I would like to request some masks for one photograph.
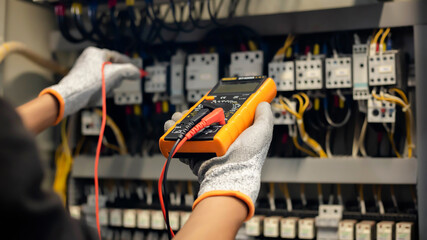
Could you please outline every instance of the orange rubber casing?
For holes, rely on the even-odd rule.
[[[221,129],[217,132],[213,139],[208,141],[186,141],[179,150],[178,153],[214,153],[218,156],[223,156],[227,151],[230,146],[244,130],[253,124],[256,109],[259,103],[264,102],[271,102],[275,97],[277,93],[276,84],[271,78],[267,78],[259,88],[248,97],[248,98]],[[175,143],[175,141],[168,141],[164,139],[175,127],[178,124],[189,114],[208,96],[209,92],[200,99],[183,117],[160,138],[159,143],[160,149],[163,155],[167,158],[171,149]]]

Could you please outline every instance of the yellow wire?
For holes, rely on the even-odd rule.
[[[297,136],[293,136],[295,137],[292,137],[294,145],[297,149],[307,154],[312,157],[318,157],[318,155],[317,155],[313,152],[312,151],[301,146],[298,142]]]
[[[361,201],[364,201],[364,195],[363,186],[361,183],[359,186],[359,196]]]
[[[124,137],[120,129],[117,125],[113,120],[112,118],[107,115],[106,123],[112,130],[115,136],[118,143],[120,149],[119,153],[122,155],[124,155],[128,153],[127,148]],[[95,109],[95,112],[100,116],[102,116],[102,111],[98,109]]]
[[[103,143],[104,146],[108,148],[118,152],[119,152],[120,154],[121,150],[118,146],[108,143]]]
[[[377,100],[381,101],[385,101],[389,102],[394,103],[400,106],[404,109],[406,109],[406,111],[404,111],[405,115],[405,121],[407,138],[408,152],[408,157],[411,158],[413,153],[412,132],[412,112],[406,96],[402,91],[394,89],[393,91],[394,91],[400,95],[401,94],[406,97],[402,97],[402,99],[400,99],[395,96],[394,97],[396,98],[387,97],[383,96],[379,96],[374,92],[372,92],[372,96]]]
[[[390,31],[390,28],[387,28],[381,38],[380,43],[380,47],[383,47],[385,50],[385,46],[384,43],[386,38]]]
[[[287,183],[283,183],[283,192],[285,196],[286,199],[290,199],[290,196],[288,187]]]
[[[273,184],[272,182],[270,183],[269,184],[270,194],[269,192],[270,197],[274,198],[275,194],[274,182]]]
[[[392,93],[397,92],[395,93],[399,93],[398,94],[406,104],[409,104],[408,98],[407,97],[403,91],[397,88],[391,88],[390,91]]]
[[[279,96],[279,101],[282,107],[288,112],[295,116],[296,118],[301,119],[301,116],[296,112],[291,109],[290,106],[289,106],[283,101],[283,97],[281,96]]]
[[[66,200],[67,180],[69,172],[70,172],[73,160],[71,154],[68,142],[66,131],[66,119],[63,119],[61,126],[61,138],[62,142],[61,144],[61,148],[58,147],[56,154],[56,172],[54,181],[53,186],[54,191],[59,195],[65,207]]]
[[[394,134],[390,132],[388,132],[387,135],[393,150],[395,154],[398,158],[401,158],[401,156],[396,147],[394,140]]]
[[[287,49],[291,46],[293,41],[295,37],[293,35],[289,34],[286,39],[284,45],[274,54],[276,55],[274,56],[283,55],[285,54]]]
[[[76,146],[74,154],[74,157],[78,156],[80,154],[81,148],[82,148],[85,141],[85,136],[82,136]]]
[[[383,32],[384,30],[381,28],[376,34],[374,38],[372,39],[371,43],[377,43],[380,36]]]

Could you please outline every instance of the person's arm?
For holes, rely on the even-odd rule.
[[[17,108],[19,114],[28,130],[36,134],[53,125],[57,124],[65,117],[75,113],[84,108],[98,105],[101,101],[102,67],[104,62],[110,61],[112,64],[106,65],[104,71],[107,94],[120,84],[123,79],[137,79],[141,76],[138,68],[131,64],[129,58],[116,52],[105,49],[101,49],[89,47],[80,55],[70,72],[57,84],[44,89],[37,98]]]
[[[16,109],[21,118],[23,122],[25,127],[32,133],[37,134],[41,132],[47,128],[53,125],[58,116],[58,111],[59,107],[56,98],[49,94],[45,94],[38,97],[20,106]]]
[[[188,240],[197,240],[201,239],[208,240],[215,240],[219,239],[224,240],[234,240],[238,230],[247,216],[248,214],[248,209],[246,204],[237,198],[231,197],[217,196],[213,197],[207,198],[200,202],[194,210],[186,223],[173,240],[179,240],[183,239]]]

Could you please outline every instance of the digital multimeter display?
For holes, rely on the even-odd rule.
[[[248,82],[246,83],[240,83],[226,84],[224,83],[219,85],[211,94],[233,93],[239,93],[254,92],[260,83],[261,82]]]

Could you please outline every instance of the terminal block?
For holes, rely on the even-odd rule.
[[[285,62],[273,62],[269,63],[268,68],[268,73],[269,77],[273,79],[275,82],[277,87],[277,91],[294,91],[295,89],[295,63],[292,61],[289,61]]]
[[[145,92],[148,93],[165,93],[167,90],[168,67],[168,66],[169,65],[165,63],[163,64],[158,64],[151,66],[146,67],[147,76],[145,78]]]
[[[395,122],[396,114],[396,107],[394,103],[392,103],[384,101],[380,101],[375,99],[371,96],[368,100],[368,114],[367,121],[373,123],[393,123]]]
[[[217,53],[211,53],[209,54],[194,54],[188,55],[187,60],[188,64],[186,68],[186,88],[188,92],[187,97],[188,102],[196,102],[214,86],[218,82],[219,76],[219,57]]]
[[[394,234],[394,232],[395,222],[391,221],[382,221],[378,223],[377,222],[376,234],[377,238],[375,239],[380,240],[390,240],[394,239],[395,232]]]
[[[101,126],[101,117],[96,113],[92,111],[87,110],[83,110],[81,114],[81,131],[82,135],[87,136],[98,136],[100,132]]]
[[[339,224],[338,231],[339,240],[354,240],[355,238],[355,226],[357,222],[356,220],[351,219],[347,219],[345,220],[341,220]]]
[[[264,227],[263,232],[265,237],[272,237],[276,238],[279,237],[280,233],[280,218],[282,218],[277,216],[273,216],[271,217],[266,217],[264,220]]]
[[[358,44],[353,46],[353,62],[352,60],[353,68],[353,100],[367,100],[369,97],[368,73],[368,62],[369,46],[366,44]]]
[[[295,217],[289,217],[287,218],[282,218],[280,221],[281,230],[280,231],[280,237],[286,239],[294,239],[297,237],[298,233],[298,222],[299,218]]]
[[[306,218],[302,219],[299,219],[298,222],[298,238],[301,239],[315,239],[316,235],[315,230],[316,229],[315,224],[315,219],[313,218]]]
[[[369,86],[381,86],[396,85],[400,81],[401,73],[401,67],[399,53],[397,50],[392,50],[369,56]]]
[[[310,58],[306,60],[296,60],[296,90],[315,90],[323,88],[323,61],[320,59],[316,59]]]
[[[400,222],[396,224],[396,231],[395,229],[396,234],[395,239],[398,240],[414,240],[415,238],[415,232],[414,228],[415,226],[413,222]]]
[[[252,76],[263,75],[263,51],[246,51],[242,52],[236,52],[231,54],[230,75],[231,76]]]
[[[245,223],[245,227],[246,233],[248,236],[261,236],[263,232],[263,221],[265,217],[263,216],[255,216]]]
[[[331,89],[352,88],[352,66],[351,61],[352,63],[351,57],[337,57],[335,58],[327,58],[325,62],[326,62],[325,66],[326,72],[326,89]]]

